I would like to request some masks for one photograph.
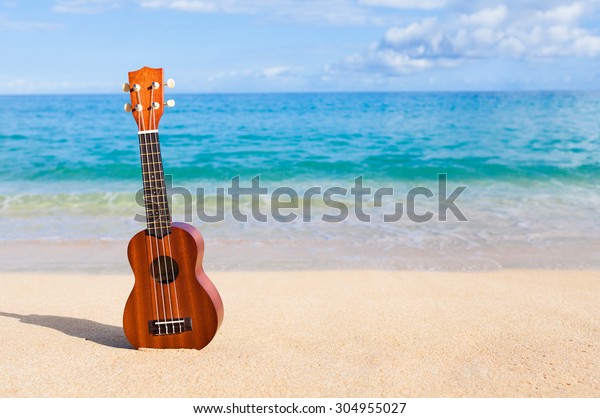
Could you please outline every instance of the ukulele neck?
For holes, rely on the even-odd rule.
[[[149,235],[161,238],[171,233],[171,216],[168,204],[160,146],[159,141],[158,130],[139,131],[139,138],[144,197],[146,212],[147,231]]]

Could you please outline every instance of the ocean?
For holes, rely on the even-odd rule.
[[[173,218],[195,224],[203,232],[214,268],[392,268],[450,270],[474,270],[504,268],[600,268],[600,185],[600,93],[563,92],[471,93],[207,94],[175,94],[176,108],[166,109],[159,128],[164,166],[175,191],[189,190],[191,199],[178,191],[172,203]],[[6,248],[13,243],[125,242],[145,224],[139,221],[145,212],[136,199],[141,183],[137,128],[131,116],[122,111],[126,94],[77,96],[2,96],[0,107],[0,241]],[[227,192],[236,177],[242,187],[249,187],[256,175],[268,193],[260,197],[257,209],[267,216],[266,221],[250,216],[247,222],[240,222],[231,212],[232,201]],[[298,207],[280,211],[297,215],[294,220],[283,222],[272,215],[271,192],[282,187],[293,189],[299,196]],[[323,221],[323,215],[339,215],[339,210],[316,197],[311,200],[310,213],[306,217],[306,191],[316,187],[338,191],[336,201],[348,207],[348,215],[334,222]],[[447,176],[447,195],[458,188],[464,188],[454,202],[465,219],[446,209],[446,221],[440,216],[438,175]],[[198,208],[216,214],[219,187],[225,189],[223,221],[205,223],[198,215]],[[372,193],[359,199],[370,221],[357,212],[358,201],[350,192],[359,178]],[[408,216],[410,190],[420,187],[433,191],[431,197],[421,193],[414,198],[414,216]],[[404,205],[403,217],[386,223],[382,215],[395,213],[399,201]],[[252,214],[250,197],[240,198],[241,213]],[[376,203],[375,190],[393,190]],[[197,204],[199,191],[205,196],[205,206]],[[429,211],[431,219],[418,218]]]

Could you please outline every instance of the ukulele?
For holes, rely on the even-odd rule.
[[[218,291],[203,270],[202,263],[204,244],[202,236],[196,228],[188,224],[172,222],[167,199],[158,133],[158,127],[165,106],[174,107],[174,101],[170,100],[163,105],[163,86],[174,87],[172,78],[163,84],[163,70],[145,67],[129,73],[129,83],[123,84],[123,90],[130,93],[131,103],[125,104],[125,111],[132,113],[138,128],[147,228],[134,236],[128,244],[128,258],[135,277],[135,283],[124,308],[123,326],[126,337],[135,348],[185,348],[202,349],[213,339],[223,319],[223,305]]]

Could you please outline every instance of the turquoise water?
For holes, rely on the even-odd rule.
[[[297,180],[350,179],[362,173],[377,181],[425,179],[439,172],[446,172],[458,180],[481,180],[517,181],[523,178],[546,180],[552,178],[585,182],[595,178],[599,165],[600,93],[419,93],[380,94],[178,95],[175,110],[168,109],[160,126],[166,168],[181,181],[225,181],[238,174],[249,177],[259,174],[267,180]],[[0,179],[4,184],[10,181],[40,183],[46,181],[133,182],[139,180],[138,147],[133,119],[120,110],[126,96],[7,96],[0,102]]]
[[[600,93],[545,92],[541,93],[440,93],[176,95],[177,107],[165,111],[160,127],[165,172],[172,175],[174,184],[191,188],[206,187],[210,196],[217,187],[228,187],[237,174],[246,187],[257,174],[267,187],[290,186],[301,192],[311,186],[338,186],[350,188],[355,177],[362,175],[367,187],[394,187],[402,200],[409,188],[422,185],[434,187],[437,173],[448,173],[449,189],[463,185],[468,187],[460,198],[461,209],[470,221],[417,224],[406,219],[390,225],[376,220],[367,224],[352,217],[339,224],[293,222],[285,225],[252,221],[242,225],[229,217],[223,222],[204,226],[205,233],[217,240],[253,237],[264,242],[302,238],[373,244],[374,252],[399,245],[441,253],[451,247],[470,252],[491,266],[506,265],[493,255],[551,248],[552,254],[568,254],[556,266],[596,266],[593,254],[598,245],[600,190],[598,184],[600,160]],[[0,240],[29,240],[126,239],[143,225],[133,220],[135,213],[143,213],[133,197],[141,185],[137,129],[131,116],[121,110],[127,95],[93,96],[4,96],[0,102],[0,225],[3,231]],[[181,203],[175,199],[174,218],[185,218]],[[551,258],[531,265],[554,265]],[[436,206],[431,202],[423,202],[423,208]],[[317,205],[317,214],[328,210]]]

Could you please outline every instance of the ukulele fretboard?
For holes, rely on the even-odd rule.
[[[144,200],[146,211],[147,230],[150,235],[161,238],[167,235],[171,232],[171,218],[166,190],[159,140],[157,131],[139,132],[139,138],[144,196]]]

